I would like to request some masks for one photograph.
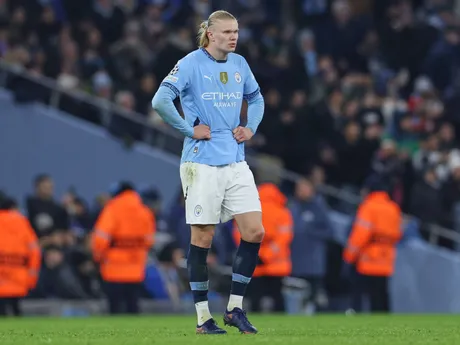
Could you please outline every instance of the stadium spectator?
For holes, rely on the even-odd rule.
[[[85,291],[78,278],[75,274],[70,263],[66,258],[65,253],[62,247],[52,244],[50,244],[43,247],[43,264],[41,268],[40,276],[36,287],[31,293],[30,298],[46,298],[69,299],[87,299],[91,297],[90,295],[85,293]]]
[[[41,245],[54,244],[60,246],[64,245],[65,238],[70,228],[69,217],[65,209],[53,199],[54,189],[53,182],[50,176],[45,174],[41,174],[36,177],[34,182],[35,190],[35,194],[31,196],[27,197],[26,204],[28,217],[31,224],[40,240]]]
[[[428,228],[429,224],[433,224],[443,218],[443,210],[442,195],[440,192],[441,184],[439,179],[436,174],[436,171],[432,168],[427,168],[425,172],[423,172],[423,177],[417,182],[415,184],[412,190],[411,199],[410,203],[411,207],[410,212],[421,221],[421,233],[427,238],[429,233]]]
[[[327,252],[328,242],[332,239],[333,227],[327,214],[328,208],[321,196],[317,195],[314,186],[310,180],[303,178],[297,182],[295,193],[295,197],[290,203],[290,209],[293,217],[294,225],[294,237],[291,245],[292,269],[292,276],[305,280],[309,285],[309,293],[305,301],[302,301],[302,308],[308,308],[313,311],[320,307],[325,307],[324,301],[321,297],[324,290],[327,267]]]

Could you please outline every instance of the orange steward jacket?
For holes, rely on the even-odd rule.
[[[107,282],[128,283],[138,283],[143,281],[145,277],[145,268],[150,247],[153,245],[155,232],[155,219],[153,213],[143,204],[139,195],[133,191],[125,191],[108,202],[102,211],[96,223],[95,228],[91,236],[91,243],[94,260],[100,264],[100,270],[102,278]]]
[[[402,236],[402,216],[400,208],[396,203],[391,200],[387,193],[383,192],[374,192],[369,194],[359,207],[348,242],[343,254],[344,260],[349,263],[354,263],[358,272],[364,275],[375,276],[389,276],[393,275],[396,256],[396,246]]]
[[[0,210],[0,298],[16,298],[25,297],[31,289],[35,288],[38,279],[41,262],[41,253],[37,237],[28,220],[18,210]]]

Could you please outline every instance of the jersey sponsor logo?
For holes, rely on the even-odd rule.
[[[237,100],[242,98],[242,93],[240,92],[206,92],[201,95],[202,100]]]
[[[237,83],[241,83],[242,77],[241,79],[241,75],[237,72],[235,72],[235,79]]]
[[[229,107],[237,107],[239,103],[237,101],[242,99],[242,92],[206,92],[201,95],[202,99],[206,101],[213,101],[213,106],[218,108]]]
[[[204,78],[210,80],[208,81],[212,82],[212,76],[204,75],[203,76]]]
[[[226,84],[228,81],[228,76],[227,72],[220,72],[220,79],[223,84]]]

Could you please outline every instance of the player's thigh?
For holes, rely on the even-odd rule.
[[[231,179],[225,192],[225,195],[222,206],[222,222],[225,222],[239,215],[249,214],[249,218],[261,221],[261,217],[256,214],[261,212],[261,207],[258,190],[253,175],[246,162],[239,162],[234,167],[228,168],[233,170],[229,178]]]
[[[186,223],[193,225],[211,225],[218,224],[220,219],[221,206],[223,198],[223,194],[219,192],[218,175],[216,167],[196,163],[189,162],[181,164],[180,173],[185,202],[186,214]]]

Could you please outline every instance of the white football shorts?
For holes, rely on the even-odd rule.
[[[191,162],[182,163],[180,167],[180,174],[186,207],[186,223],[192,225],[213,225],[221,222],[224,223],[232,219],[234,215],[257,211],[261,211],[261,206],[258,192],[253,175],[247,163],[245,161],[222,166],[212,166]]]

